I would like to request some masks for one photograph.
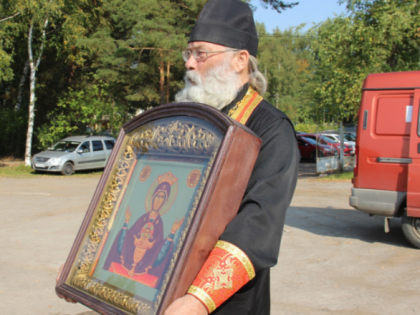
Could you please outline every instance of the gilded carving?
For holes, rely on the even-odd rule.
[[[171,153],[201,155],[210,155],[213,150],[213,144],[216,137],[212,132],[200,126],[190,123],[176,121],[161,125],[151,125],[146,129],[141,129],[132,136],[129,143],[137,153],[146,153],[152,151],[163,153]]]

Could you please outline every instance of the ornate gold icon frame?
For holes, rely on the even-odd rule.
[[[207,225],[227,207],[233,212],[221,220],[230,220],[238,207],[260,146],[260,141],[242,126],[234,122],[219,112],[205,105],[189,104],[172,104],[151,110],[127,123],[121,131],[114,149],[94,196],[56,287],[57,292],[70,297],[103,314],[132,314],[147,315],[162,314],[171,301],[185,293],[205,258],[202,253],[211,250],[211,242],[216,242],[224,227],[223,224],[208,231]],[[119,208],[131,184],[130,179],[136,169],[136,163],[143,159],[178,165],[186,165],[192,168],[187,171],[184,186],[195,189],[182,225],[173,242],[173,251],[168,259],[167,267],[159,280],[160,284],[153,298],[147,298],[114,283],[95,277],[95,271],[102,256],[108,233],[112,233],[120,212]],[[240,191],[227,201],[222,201],[218,195],[234,193],[223,187],[223,182],[229,183],[240,159],[245,159],[240,167],[246,166],[247,171],[238,176],[246,180],[233,190]],[[142,174],[136,177],[140,184],[147,183],[151,171],[148,166]],[[204,242],[200,239],[212,240],[205,249],[196,247]],[[242,139],[247,139],[247,148],[241,148]],[[132,286],[131,279],[124,280]],[[198,164],[202,169],[196,169]]]

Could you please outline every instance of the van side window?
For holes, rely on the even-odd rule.
[[[114,141],[110,140],[105,140],[105,143],[107,150],[112,150],[114,146]]]
[[[84,152],[82,153],[86,153],[90,152],[90,142],[88,141],[86,142],[84,142],[80,147],[80,149]]]
[[[383,136],[409,136],[411,132],[412,116],[413,95],[407,94],[394,94],[390,95],[380,95],[377,99],[376,109],[375,130],[376,135]]]
[[[97,151],[101,151],[105,148],[103,148],[103,144],[101,140],[95,140],[97,141],[92,141],[93,150],[94,152]]]

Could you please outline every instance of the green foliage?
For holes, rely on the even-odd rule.
[[[29,166],[26,166],[23,164],[20,165],[16,166],[4,166],[0,167],[0,178],[9,177],[26,177],[30,176],[36,172]]]
[[[39,140],[39,148],[45,149],[60,139],[73,135],[78,135],[93,132],[98,133],[101,129],[103,120],[107,122],[106,127],[110,133],[117,133],[122,123],[125,114],[123,110],[117,106],[107,92],[109,85],[102,83],[96,84],[85,84],[78,90],[73,90],[70,88],[68,93],[60,99],[55,110],[49,114],[50,123],[42,126],[37,130],[37,136]]]
[[[354,172],[343,172],[345,173],[337,174],[331,174],[327,176],[324,176],[318,177],[314,180],[321,181],[351,181],[354,177]]]
[[[114,133],[140,109],[146,109],[164,103],[173,101],[175,93],[183,86],[184,66],[180,53],[187,44],[187,38],[206,0],[5,0],[0,0],[0,143],[3,155],[19,155],[23,154],[29,97],[28,78],[25,84],[21,110],[15,110],[18,89],[28,57],[28,32],[30,23],[35,23],[33,44],[36,58],[39,54],[38,50],[44,43],[44,50],[36,79],[35,147],[44,148],[63,137],[85,133],[88,127],[95,133],[103,125]],[[363,80],[370,73],[395,71],[418,70],[420,58],[420,4],[414,0],[347,0],[340,2],[347,6],[348,14],[325,21],[305,33],[300,26],[283,31],[277,29],[271,34],[267,33],[264,24],[256,23],[260,41],[258,57],[261,71],[267,76],[269,84],[265,99],[290,116],[299,131],[311,132],[336,128],[339,121],[354,120],[359,106]],[[296,1],[262,0],[259,2],[279,12],[297,5]],[[49,20],[45,41],[42,40],[43,23],[48,13]]]
[[[266,96],[264,96],[268,101],[288,115],[292,121],[296,123],[311,120],[311,110],[309,109],[312,105],[310,83],[313,76],[312,62],[313,62],[311,53],[309,49],[310,45],[310,39],[301,32],[300,27],[290,29],[283,32],[278,29],[274,30],[273,35],[266,32],[264,24],[257,23],[257,29],[260,39],[258,57],[260,71],[267,77],[269,84]]]
[[[117,103],[126,107],[127,111],[132,113],[139,108],[145,109],[166,102],[166,91],[169,90],[169,99],[172,99],[182,81],[184,66],[180,53],[187,43],[187,35],[191,31],[195,19],[206,0],[189,0],[185,1],[153,0],[108,0],[104,5],[108,23],[102,27],[98,28],[89,38],[84,38],[78,42],[78,46],[92,53],[92,67],[96,72],[99,78],[110,85],[112,93]],[[169,67],[169,79],[166,75]]]
[[[28,59],[28,32],[31,21],[34,23],[33,40],[34,60],[39,56],[39,48],[43,42],[44,46],[41,62],[37,70],[36,81],[36,99],[35,128],[39,128],[48,122],[57,107],[58,100],[64,97],[70,88],[78,89],[86,75],[85,65],[90,59],[90,54],[76,47],[76,41],[83,37],[89,36],[92,30],[103,23],[102,0],[85,0],[45,1],[14,0],[10,1],[0,1],[0,20],[6,16],[10,16],[16,12],[21,13],[12,18],[0,23],[0,52],[5,52],[10,61],[8,69],[0,60],[0,116],[5,117],[15,110],[19,86],[23,76],[25,64]],[[4,122],[11,134],[6,137],[1,136],[0,142],[10,138],[19,140],[9,142],[0,152],[0,156],[21,156],[25,148],[25,132],[28,116],[27,111],[29,100],[29,77],[26,75],[26,81],[23,87],[22,108],[13,114],[24,122],[17,129],[12,120]],[[42,40],[43,23],[48,15],[49,22],[44,43]],[[38,139],[34,137],[34,144],[36,148]],[[3,4],[7,4],[8,12],[1,10],[7,7]],[[4,71],[8,71],[7,78],[3,75]],[[3,116],[3,111],[9,113]]]
[[[0,148],[1,156],[12,155],[18,155],[23,153],[25,140],[25,133],[27,122],[27,115],[17,112],[12,109],[8,109],[6,110],[2,110],[0,114]]]
[[[273,9],[280,13],[285,10],[293,7],[299,4],[299,2],[288,3],[284,1],[278,0],[260,0],[261,4],[266,8],[270,6]]]
[[[373,73],[397,71],[418,70],[420,57],[420,39],[417,33],[417,28],[420,24],[420,4],[414,0],[395,1],[379,0],[348,0],[347,5],[350,15],[338,17],[320,24],[311,31],[312,36],[317,37],[311,44],[316,57],[316,72],[320,82],[315,91],[319,110],[323,111],[330,119],[353,119],[357,114],[360,102],[363,81],[369,73]]]
[[[21,164],[17,166],[4,166],[0,167],[0,178],[17,178],[15,177],[23,178],[53,176],[62,176],[61,173],[55,172],[37,172],[29,166],[25,166],[24,164]],[[78,171],[72,175],[72,177],[77,176],[75,177],[90,178],[94,178],[102,175],[103,171],[102,169],[93,169],[91,170]]]
[[[316,133],[328,130],[334,130],[338,131],[339,127],[339,125],[338,124],[330,123],[321,124],[307,123],[299,123],[294,126],[296,131],[298,131],[306,133]]]
[[[14,52],[13,40],[20,28],[17,22],[21,9],[21,5],[19,1],[13,0],[1,0],[0,3],[0,82],[5,81],[9,81],[13,79],[13,69],[12,67]]]
[[[12,60],[12,56],[10,55],[2,49],[0,48],[0,80],[6,81],[10,81],[13,77],[13,71],[11,67]],[[4,39],[2,42],[0,39],[0,47],[4,46]],[[2,37],[0,34],[0,38]]]

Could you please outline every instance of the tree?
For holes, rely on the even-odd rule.
[[[93,115],[82,103],[89,102],[88,97],[102,102],[92,102],[92,108],[101,113],[112,113],[115,117],[115,127],[129,119],[140,108],[144,109],[172,101],[176,92],[183,86],[184,64],[180,52],[185,48],[189,34],[206,0],[0,0],[0,107],[1,112],[0,125],[2,155],[22,155],[25,147],[25,161],[29,164],[33,148],[50,145],[58,136],[83,132],[83,124],[96,125],[100,117],[108,114]],[[263,4],[280,12],[297,4],[292,2],[262,0]],[[59,124],[67,125],[63,130]],[[53,132],[52,127],[57,128],[57,132]],[[27,128],[23,126],[26,120]]]
[[[117,103],[124,103],[128,112],[140,108],[145,108],[158,105],[167,100],[172,98],[183,77],[183,62],[180,54],[186,44],[188,35],[205,0],[198,1],[190,0],[186,1],[152,0],[129,0],[125,1],[111,0],[106,3],[105,8],[109,23],[99,29],[91,36],[79,42],[80,46],[93,53],[93,61],[91,67],[96,71],[98,78],[108,83]],[[167,89],[164,88],[165,76],[166,80]],[[170,97],[165,97],[167,93],[168,87]],[[168,78],[172,79],[168,85]]]
[[[18,17],[21,13],[22,9],[20,1],[0,1],[0,82],[10,81],[13,77],[13,71],[11,67],[11,64],[13,60],[13,37],[16,35],[18,26],[14,18]]]
[[[273,9],[280,13],[285,10],[293,7],[299,4],[299,2],[287,3],[285,1],[277,0],[260,0],[260,3],[264,6],[262,7],[268,8],[269,6]]]
[[[29,8],[30,12],[29,17],[28,46],[28,54],[30,73],[30,90],[29,111],[27,135],[26,139],[25,158],[25,165],[30,167],[31,163],[32,137],[33,133],[35,110],[35,84],[36,74],[43,52],[46,39],[46,29],[48,26],[50,15],[55,10],[58,14],[59,7],[52,6],[52,0],[45,2],[41,2]],[[38,40],[39,44],[37,48],[34,47],[34,37],[33,39],[34,28],[38,28],[41,34]]]
[[[81,66],[84,57],[75,47],[75,42],[78,37],[86,33],[86,26],[90,23],[95,23],[96,19],[91,11],[95,11],[95,3],[102,4],[99,0],[95,1],[85,0],[76,1],[56,0],[31,1],[27,0],[20,1],[21,9],[18,19],[21,33],[15,41],[17,49],[23,47],[23,41],[26,42],[27,59],[23,60],[22,65],[23,72],[18,89],[15,111],[20,110],[27,69],[29,69],[29,102],[27,118],[28,122],[25,151],[25,164],[30,166],[36,109],[38,114],[47,112],[49,108],[41,106],[34,106],[37,100],[35,92],[37,87],[37,93],[51,86],[47,99],[43,98],[39,104],[54,103],[54,95],[65,92],[71,82],[67,82],[67,86],[62,86],[55,92],[52,87],[63,80],[67,71],[73,72],[74,66]],[[64,68],[62,73],[58,74],[59,78],[58,83],[51,78],[58,75],[45,71],[50,65],[53,72],[58,68]],[[42,82],[36,83],[41,68]],[[48,58],[48,64],[43,67],[41,62]],[[13,60],[17,63],[20,56],[16,55]],[[46,118],[42,115],[40,121]],[[71,68],[65,70],[66,66]]]
[[[271,35],[266,32],[264,24],[257,23],[257,31],[260,39],[258,57],[260,70],[268,78],[268,89],[265,98],[275,106],[286,113],[290,117],[293,122],[300,122],[308,120],[310,111],[308,109],[311,105],[311,94],[308,88],[310,80],[312,79],[312,58],[310,50],[310,39],[301,32],[301,27],[294,28],[284,31],[280,31],[277,27]]]
[[[95,130],[95,125],[101,124],[105,117],[108,122],[109,132],[115,134],[119,129],[123,122],[124,114],[118,106],[116,106],[112,96],[107,93],[108,85],[99,81],[97,84],[91,83],[92,79],[86,79],[78,90],[70,89],[68,93],[60,99],[55,110],[47,114],[50,120],[50,124],[45,124],[38,129],[37,132],[40,143],[40,148],[44,148],[65,137],[75,134],[82,134],[86,132],[86,127],[91,130]]]
[[[349,16],[340,16],[322,23],[311,30],[311,34],[316,38],[312,43],[312,48],[315,54],[316,64],[316,72],[321,84],[316,88],[315,95],[322,111],[329,116],[340,120],[347,119],[354,119],[357,114],[360,100],[363,81],[368,74],[382,72],[418,70],[420,57],[420,39],[416,34],[420,19],[419,11],[420,5],[416,0],[401,0],[397,1],[379,0],[348,0],[347,5]]]

